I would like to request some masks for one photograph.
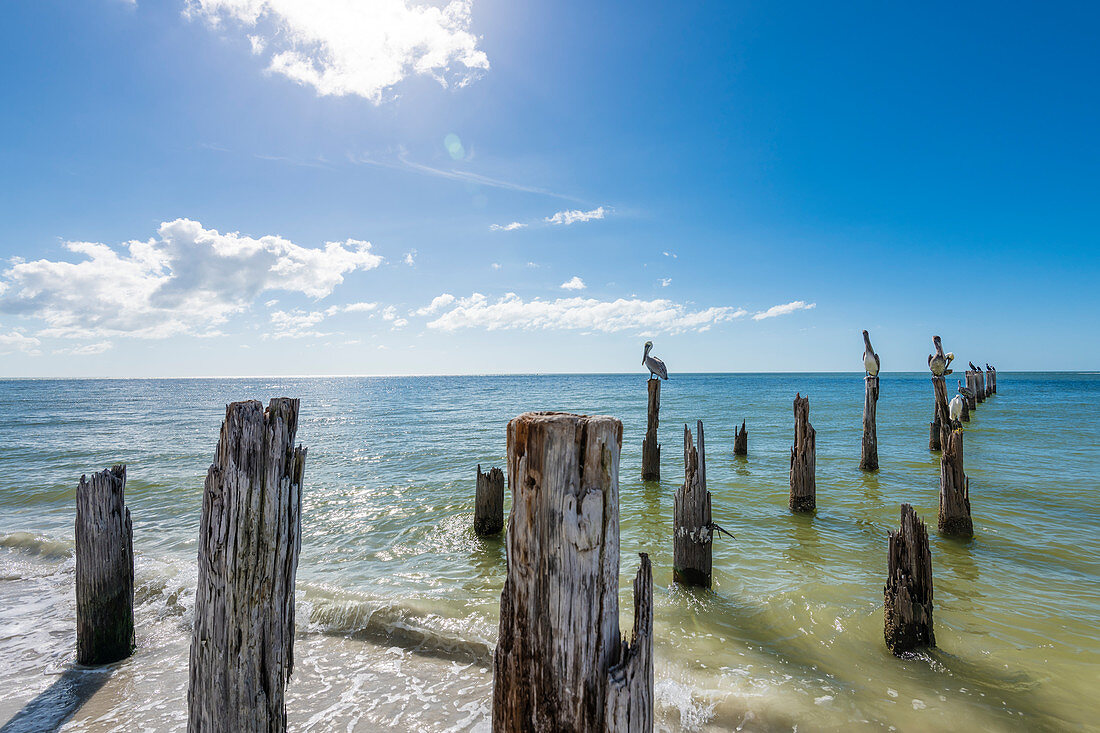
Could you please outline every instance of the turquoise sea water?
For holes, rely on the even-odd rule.
[[[643,551],[655,562],[657,727],[664,729],[763,730],[1100,730],[1100,492],[1100,375],[1000,372],[999,393],[979,406],[966,428],[965,465],[969,479],[976,538],[965,543],[936,535],[939,458],[926,449],[933,395],[927,374],[883,374],[878,412],[881,471],[871,474],[858,470],[864,380],[857,374],[674,375],[662,390],[662,481],[643,484],[639,477],[646,400],[645,375],[155,380],[0,380],[0,698],[0,718],[29,731],[42,702],[71,682],[74,657],[73,522],[77,478],[120,461],[128,465],[127,501],[133,516],[137,577],[138,654],[103,677],[67,725],[73,730],[178,729],[185,723],[187,652],[202,486],[227,401],[287,396],[302,398],[298,440],[307,447],[296,669],[287,695],[291,727],[299,730],[482,729],[488,727],[492,653],[505,560],[503,539],[478,540],[470,531],[475,466],[504,465],[506,421],[523,411],[545,409],[614,415],[625,422],[621,461],[622,609],[632,610],[629,587]],[[887,539],[906,501],[931,525],[937,650],[900,661],[886,652],[881,633]],[[712,591],[684,590],[671,583],[672,493],[683,479],[682,424],[703,419],[707,434],[707,475],[715,521],[736,536],[716,540]],[[817,440],[818,513],[795,516],[786,509],[794,393],[808,394]],[[731,456],[734,426],[745,420],[750,434],[747,460]]]

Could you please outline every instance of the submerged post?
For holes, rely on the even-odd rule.
[[[642,479],[660,481],[660,446],[657,435],[659,422],[660,396],[661,383],[659,379],[648,379],[647,384],[648,395],[647,418],[647,429],[642,448]]]
[[[258,400],[228,404],[214,460],[206,478],[199,540],[198,581],[190,655],[189,732],[196,733],[231,730],[280,732],[286,729],[284,692],[293,664],[295,578],[300,548],[300,502],[306,448],[294,447],[299,411],[298,399],[274,398],[266,410]]]
[[[878,470],[876,410],[879,391],[879,377],[867,375],[865,379],[865,401],[863,411],[863,429],[860,468],[871,471]]]
[[[619,564],[619,461],[622,437],[622,422],[610,417],[538,412],[519,415],[507,425],[508,480],[512,501],[507,533],[507,574],[501,597],[499,637],[494,656],[493,731],[556,731],[653,730],[652,585],[650,564],[645,554],[635,581],[635,616],[633,641],[624,645],[619,634],[618,584]]]
[[[705,450],[703,425],[701,419],[697,424],[698,447],[693,444],[690,430],[684,425],[684,445],[685,479],[683,485],[674,493],[674,582],[711,588],[712,562],[712,543],[713,527],[711,511],[711,497],[706,485]]]
[[[791,450],[790,467],[790,488],[789,507],[792,511],[813,512],[816,508],[816,432],[809,421],[809,400],[797,393],[794,402],[795,430],[795,441]]]
[[[884,633],[886,644],[895,655],[899,656],[916,648],[935,646],[932,611],[933,591],[931,558],[927,530],[924,522],[918,518],[910,504],[902,504],[900,530],[889,534],[888,575],[884,591]]]
[[[134,592],[134,569],[131,516],[125,502],[126,469],[124,465],[116,465],[109,469],[92,475],[90,481],[82,475],[77,490],[75,531],[77,627],[77,662],[82,665],[97,665],[110,663],[129,657],[135,648],[133,608]]]
[[[734,455],[739,456],[747,456],[747,431],[744,419],[739,429],[735,424],[735,435],[733,451]]]
[[[503,529],[504,523],[503,511],[504,503],[504,474],[500,468],[491,468],[487,473],[483,473],[479,464],[477,468],[474,527],[475,533],[480,536],[491,536],[497,534]]]
[[[944,446],[941,456],[940,496],[938,526],[940,532],[947,535],[966,538],[973,536],[973,527],[968,489],[968,479],[963,470],[963,431],[957,428],[945,436]]]

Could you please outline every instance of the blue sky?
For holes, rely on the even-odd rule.
[[[1100,314],[1100,258],[1096,222],[1100,204],[1100,52],[1094,39],[1100,12],[1093,4],[688,3],[617,3],[355,0],[19,0],[5,5],[0,33],[0,376],[140,376],[640,371],[641,343],[651,337],[672,371],[860,370],[862,328],[869,328],[886,370],[922,370],[935,333],[959,356],[1006,369],[1100,369],[1100,340],[1087,336]]]

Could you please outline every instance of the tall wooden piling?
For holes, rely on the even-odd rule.
[[[969,422],[970,420],[969,398],[963,395],[960,390],[959,394],[961,398],[962,402],[962,407],[961,418],[962,422]]]
[[[987,367],[985,374],[986,397],[992,396],[995,392],[995,385],[994,387],[995,376],[993,370]]]
[[[934,415],[933,420],[930,424],[929,445],[929,451],[940,451],[946,435],[952,428],[946,392],[946,381],[944,377],[933,376],[932,381],[934,393]]]
[[[293,666],[294,594],[301,535],[300,507],[305,448],[294,447],[299,411],[299,399],[273,398],[266,411],[258,400],[228,404],[214,460],[205,482],[199,540],[198,581],[190,656],[189,731],[195,733],[232,730],[276,732],[286,730],[284,691]]]
[[[968,479],[963,470],[963,431],[957,428],[945,436],[945,442],[941,457],[940,495],[938,522],[938,530],[944,534],[963,538],[973,536],[973,527],[968,488]]]
[[[863,426],[860,468],[864,470],[874,471],[879,469],[877,445],[877,432],[876,415],[877,401],[879,393],[879,377],[867,375],[865,379],[865,399],[862,422]]]
[[[747,456],[747,431],[744,419],[739,429],[735,424],[735,434],[733,452],[735,456]]]
[[[483,473],[479,464],[477,470],[474,525],[475,533],[480,536],[491,536],[499,533],[504,528],[504,474],[500,468],[491,468],[487,473]]]
[[[995,367],[991,369],[992,375],[992,382],[993,386],[992,390],[993,394],[997,394],[997,371]]]
[[[792,511],[813,512],[816,508],[816,432],[809,421],[809,400],[797,393],[794,402],[795,438],[790,457],[790,488],[789,507]]]
[[[642,448],[642,479],[660,481],[660,445],[657,437],[659,422],[661,380],[657,379],[648,379],[647,384],[648,396],[647,419],[647,429]]]
[[[931,557],[926,526],[909,504],[901,504],[900,530],[889,534],[888,575],[884,591],[884,633],[886,644],[893,653],[899,656],[916,648],[935,646],[932,611],[933,591]]]
[[[90,481],[82,475],[77,489],[75,530],[77,629],[77,662],[83,665],[97,665],[110,663],[129,657],[135,648],[133,605],[134,597],[134,563],[132,545],[132,525],[130,513],[125,504],[126,469],[124,465],[116,465],[109,469],[92,475]]]
[[[507,533],[507,574],[501,597],[499,637],[494,657],[493,731],[558,731],[651,730],[653,721],[652,581],[649,560],[644,554],[635,582],[635,622],[632,642],[624,645],[619,634],[618,584],[619,566],[619,461],[622,437],[622,422],[606,416],[590,417],[560,413],[524,413],[508,423],[508,484],[513,495]]]
[[[985,373],[979,368],[975,373],[976,387],[975,391],[977,403],[983,403],[986,397],[985,380]]]
[[[972,370],[966,370],[966,384],[971,394],[966,398],[968,405],[968,409],[975,412],[977,404],[977,380],[975,372]]]
[[[684,584],[711,588],[713,527],[711,509],[711,496],[706,484],[705,447],[703,425],[701,419],[697,424],[697,446],[693,444],[690,430],[684,425],[684,449],[685,477],[684,484],[674,493],[674,581]]]

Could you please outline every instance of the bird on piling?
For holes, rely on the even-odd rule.
[[[862,331],[865,344],[865,350],[863,354],[863,359],[865,370],[869,376],[876,377],[880,369],[880,359],[878,354],[874,352],[869,338],[869,334],[867,330]]]
[[[986,371],[994,371],[996,370],[987,363],[986,364]]]
[[[962,385],[961,380],[957,380],[958,382],[958,393],[964,397],[969,398],[974,396],[973,390],[968,387]]]
[[[941,377],[950,374],[954,371],[948,368],[954,357],[953,353],[944,354],[940,337],[938,335],[933,338],[936,354],[928,356],[928,365],[933,375],[937,377]]]
[[[971,361],[970,360],[969,365],[971,371],[980,371],[978,367]]]
[[[655,376],[668,381],[668,375],[666,367],[663,361],[658,358],[649,355],[653,345],[653,341],[647,341],[644,346],[644,351],[642,364],[649,369],[651,379]]]
[[[962,396],[957,394],[953,397],[948,406],[950,418],[953,423],[958,423],[961,419],[964,404]]]

